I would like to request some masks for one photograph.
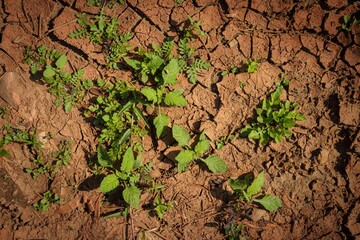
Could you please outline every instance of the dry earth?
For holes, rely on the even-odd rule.
[[[97,133],[84,118],[79,109],[74,109],[68,114],[53,105],[54,97],[47,92],[47,87],[31,80],[28,66],[22,63],[24,47],[45,45],[66,53],[74,69],[85,68],[87,78],[129,78],[129,72],[104,69],[104,55],[87,40],[69,39],[68,34],[77,28],[75,14],[81,12],[96,14],[99,8],[86,6],[86,0],[1,0],[1,13],[0,75],[16,73],[14,82],[5,82],[3,77],[0,81],[1,106],[9,108],[7,120],[0,119],[0,126],[9,123],[24,130],[34,126],[40,135],[52,134],[53,138],[45,142],[45,151],[52,152],[63,138],[73,140],[71,164],[62,170],[49,187],[45,177],[33,180],[23,169],[30,166],[29,150],[17,143],[5,147],[11,155],[0,159],[0,239],[132,239],[197,239],[224,239],[224,225],[232,221],[245,225],[242,234],[248,239],[360,239],[360,160],[359,105],[360,25],[353,26],[349,32],[340,29],[342,16],[349,15],[359,17],[360,4],[356,1],[329,0],[325,1],[195,0],[177,4],[170,0],[128,1],[107,12],[111,16],[119,19],[120,32],[133,32],[132,46],[148,46],[151,42],[160,43],[168,36],[177,36],[176,30],[191,16],[196,20],[202,20],[202,26],[208,35],[198,42],[199,55],[210,62],[212,67],[193,85],[181,78],[180,85],[184,88],[189,104],[183,108],[170,109],[168,113],[174,123],[180,124],[195,133],[205,130],[212,142],[245,125],[260,101],[273,90],[280,73],[285,73],[291,82],[284,98],[299,102],[299,110],[307,118],[293,129],[294,135],[280,144],[272,143],[263,148],[246,139],[238,137],[216,153],[224,159],[230,170],[223,174],[211,174],[198,165],[192,166],[189,171],[178,174],[171,153],[174,149],[160,140],[156,147],[150,141],[146,148],[145,161],[152,161],[162,174],[155,180],[167,187],[163,192],[165,199],[174,201],[174,206],[160,221],[146,205],[132,211],[130,222],[122,218],[104,218],[100,216],[118,208],[117,204],[110,204],[98,190],[90,190],[82,182],[92,176],[86,162],[95,151]],[[265,170],[267,192],[280,196],[284,204],[276,213],[268,213],[253,205],[243,205],[235,215],[227,180],[250,172],[256,174]],[[48,212],[36,212],[32,206],[48,187],[64,199],[59,206],[52,206]],[[223,77],[219,74],[233,66],[243,66],[246,59],[259,59],[260,67],[256,73],[229,74]],[[82,106],[89,106],[87,100],[95,96],[89,92]],[[148,202],[150,196],[144,193],[142,203]]]

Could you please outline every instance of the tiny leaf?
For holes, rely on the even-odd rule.
[[[46,67],[46,68],[43,73],[43,75],[45,78],[49,78],[54,76],[56,73],[51,67]]]
[[[260,192],[262,187],[263,187],[264,183],[264,172],[261,172],[254,180],[248,188],[246,192],[247,196],[250,198],[254,195]]]
[[[178,143],[179,146],[189,146],[190,136],[188,132],[186,130],[179,126],[178,125],[174,125],[172,129],[172,134],[174,138]]]
[[[109,174],[103,179],[100,185],[100,191],[105,192],[105,193],[109,192],[113,190],[119,185],[119,181],[118,177],[114,174]]]
[[[163,114],[159,114],[154,120],[154,124],[156,129],[156,134],[159,139],[166,128],[167,128],[169,120],[167,116]]]
[[[112,166],[112,162],[106,150],[102,145],[98,145],[97,154],[99,164],[103,167],[110,167]]]
[[[220,158],[216,156],[208,156],[204,161],[204,162],[207,166],[211,172],[216,173],[222,173],[227,171],[228,169],[228,167],[224,161]]]
[[[120,170],[123,172],[130,173],[133,168],[135,161],[134,155],[132,150],[130,146],[125,152],[123,158]]]
[[[281,208],[282,203],[281,199],[279,197],[271,195],[265,195],[263,198],[259,199],[253,199],[254,202],[258,202],[259,203],[267,210],[271,212],[276,211],[280,206]]]
[[[127,187],[123,190],[122,195],[126,203],[127,203],[131,206],[137,209],[140,202],[140,198],[141,190],[139,189],[135,186],[130,186],[132,187]]]

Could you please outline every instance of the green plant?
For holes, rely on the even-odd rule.
[[[233,135],[229,135],[231,136],[223,136],[218,140],[215,141],[216,148],[219,150],[221,150],[229,140],[231,141],[235,139],[235,136]]]
[[[252,61],[251,60],[247,60],[246,62],[247,68],[247,72],[249,73],[253,73],[257,71],[258,63],[257,59],[256,59]]]
[[[45,46],[41,46],[35,50],[28,48],[24,51],[24,63],[29,64],[30,66],[30,72],[35,75],[41,74],[41,80],[50,87],[48,91],[56,96],[56,99],[54,103],[57,106],[64,105],[64,110],[68,113],[75,104],[83,99],[85,92],[93,86],[92,80],[83,79],[84,70],[80,69],[73,73],[66,71],[65,67],[67,63],[67,56],[55,50],[47,50]]]
[[[6,119],[7,117],[7,109],[3,107],[0,107],[0,116],[2,119]]]
[[[182,4],[184,1],[185,0],[174,0],[176,4]]]
[[[241,224],[235,224],[231,222],[231,223],[226,224],[224,228],[225,228],[225,232],[227,239],[232,240],[246,240],[246,239],[243,235],[241,238],[241,232],[243,228],[243,225]]]
[[[51,163],[51,162],[48,161],[46,162],[45,163],[43,157],[38,156],[37,155],[33,161],[33,163],[37,165],[36,166],[35,168],[25,168],[25,171],[30,174],[33,179],[37,179],[39,175],[44,174],[49,174],[49,179],[52,179],[54,174],[59,170],[58,168],[54,168]]]
[[[4,157],[9,156],[9,152],[6,150],[1,148],[4,146],[4,142],[3,138],[0,138],[0,157]]]
[[[63,199],[60,199],[56,193],[53,193],[49,190],[42,194],[42,199],[37,202],[38,203],[33,204],[33,206],[35,209],[35,210],[43,212],[48,210],[51,204],[58,204]]]
[[[76,30],[69,34],[70,38],[80,39],[85,37],[89,38],[92,43],[96,45],[99,44],[102,46],[102,49],[106,56],[107,66],[110,68],[119,69],[119,63],[127,54],[127,53],[131,48],[128,42],[133,37],[131,33],[120,34],[118,30],[118,19],[116,18],[111,19],[102,13],[92,18],[87,18],[87,15],[84,13],[77,14],[78,22],[80,28]]]
[[[37,138],[36,132],[35,129],[31,129],[28,131],[23,130],[14,128],[12,127],[8,124],[6,124],[3,128],[3,133],[6,133],[5,134],[2,145],[7,144],[14,142],[28,145],[32,150],[39,149],[37,150],[42,150],[42,143]]]
[[[290,101],[281,101],[280,98],[283,89],[283,85],[289,84],[284,79],[277,85],[277,89],[270,95],[270,99],[265,98],[262,102],[261,108],[256,108],[257,118],[257,122],[246,126],[240,130],[240,134],[249,138],[250,139],[258,139],[262,145],[266,145],[270,139],[274,139],[277,143],[281,142],[283,137],[288,137],[292,135],[292,131],[288,130],[296,125],[296,120],[305,120],[304,116],[300,114],[295,110],[298,105],[297,103],[290,103]]]
[[[60,142],[59,149],[58,151],[53,153],[52,158],[54,159],[55,163],[55,165],[60,166],[66,166],[69,164],[71,153],[71,143],[73,142],[66,140]]]
[[[163,218],[165,212],[173,208],[173,203],[172,201],[168,202],[165,202],[160,196],[156,196],[154,200],[154,209],[157,214],[158,218],[161,219]]]
[[[178,143],[178,145],[185,148],[184,150],[181,150],[175,159],[177,160],[178,164],[178,172],[180,173],[188,169],[190,163],[193,161],[199,160],[205,163],[205,164],[211,172],[217,173],[221,173],[227,171],[228,167],[222,159],[216,156],[209,155],[205,158],[203,158],[210,146],[210,140],[207,139],[204,132],[200,135],[198,140],[194,147],[190,147],[190,141],[191,139],[189,133],[184,129],[178,125],[174,125],[172,129],[172,134],[174,138]]]
[[[343,22],[342,27],[341,25],[341,29],[345,30],[349,32],[350,32],[352,27],[360,23],[360,19],[359,21],[356,17],[352,18],[348,15],[344,15],[342,20]]]
[[[188,20],[183,27],[179,28],[181,32],[182,30],[183,38],[187,39],[191,39],[196,38],[199,36],[203,37],[207,36],[206,32],[203,31],[201,26],[202,22],[202,20],[198,21],[195,21],[192,17],[188,16]]]
[[[234,191],[239,200],[249,202],[255,202],[261,205],[267,210],[271,212],[275,211],[281,206],[282,202],[280,198],[276,196],[272,195],[266,194],[261,197],[253,197],[261,192],[261,190],[264,185],[264,172],[261,172],[251,183],[248,175],[243,179],[235,179],[237,180],[231,179],[229,181],[229,185]]]
[[[109,8],[113,8],[115,7],[117,3],[124,4],[126,3],[126,0],[115,0],[111,1],[103,0],[87,0],[87,5],[90,6],[103,7],[105,5],[109,7]]]

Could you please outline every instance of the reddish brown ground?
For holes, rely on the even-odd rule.
[[[262,148],[244,138],[237,138],[217,152],[231,168],[224,174],[212,174],[195,165],[188,171],[178,175],[171,161],[171,150],[164,144],[159,144],[158,148],[148,145],[145,161],[153,161],[162,174],[156,181],[165,185],[164,198],[174,201],[174,208],[160,221],[144,206],[132,212],[132,222],[119,218],[104,219],[98,216],[117,208],[103,200],[103,195],[97,190],[78,190],[82,181],[92,175],[86,163],[90,153],[95,151],[96,133],[76,108],[67,114],[52,104],[54,97],[47,92],[47,87],[31,81],[28,66],[22,64],[23,51],[27,45],[38,46],[42,44],[65,53],[75,69],[84,68],[89,78],[114,76],[127,79],[121,71],[109,71],[100,66],[105,60],[88,41],[69,39],[67,35],[77,27],[74,20],[77,12],[96,13],[98,9],[85,6],[86,0],[64,0],[60,1],[42,0],[2,0],[0,12],[1,16],[0,73],[17,72],[20,86],[9,86],[18,96],[19,105],[11,109],[7,120],[0,120],[0,126],[8,122],[20,128],[36,127],[39,133],[51,133],[55,137],[46,143],[45,150],[52,151],[60,139],[71,139],[74,143],[71,164],[58,175],[50,187],[65,200],[58,206],[54,206],[46,213],[36,212],[32,206],[48,186],[44,177],[34,180],[22,169],[30,165],[28,150],[17,143],[7,146],[11,156],[0,160],[0,239],[128,239],[133,231],[139,239],[205,239],[224,239],[223,227],[232,219],[244,225],[243,235],[248,239],[360,239],[360,151],[359,116],[360,25],[354,26],[350,32],[339,30],[341,16],[359,14],[359,3],[355,1],[328,0],[324,1],[291,1],[187,0],[181,5],[175,5],[173,0],[129,1],[108,13],[119,18],[121,32],[132,31],[135,35],[131,45],[161,43],[165,37],[176,35],[173,30],[190,16],[196,20],[203,19],[203,29],[209,34],[199,45],[200,55],[211,63],[212,67],[200,80],[200,84],[191,85],[184,79],[180,84],[186,89],[187,107],[168,113],[173,121],[197,132],[204,129],[213,141],[244,125],[256,106],[274,87],[280,73],[285,73],[291,82],[285,97],[299,103],[299,111],[307,117],[293,130],[295,134],[290,140]],[[251,172],[257,173],[264,170],[266,174],[266,192],[282,197],[283,205],[276,213],[264,212],[253,206],[243,206],[234,217],[234,206],[228,202],[230,193],[226,183],[228,178]],[[243,64],[248,58],[261,60],[260,69],[254,74],[242,73],[220,77],[221,71]],[[142,201],[146,202],[149,196],[144,194]],[[1,106],[10,107],[0,100]],[[246,85],[241,88],[240,81]]]

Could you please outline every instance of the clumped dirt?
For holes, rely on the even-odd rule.
[[[10,156],[0,158],[0,239],[128,239],[133,238],[144,239],[224,239],[224,226],[231,221],[245,225],[242,234],[248,239],[360,239],[360,160],[360,135],[359,131],[360,111],[359,79],[360,61],[360,24],[352,27],[350,32],[341,30],[341,20],[344,15],[356,16],[360,20],[360,2],[331,0],[323,1],[197,0],[176,4],[173,0],[130,1],[107,11],[110,16],[118,18],[120,32],[133,32],[132,46],[147,46],[151,43],[160,43],[168,36],[177,36],[176,32],[189,16],[196,20],[202,20],[202,28],[208,35],[198,43],[199,55],[211,62],[211,69],[203,74],[196,85],[189,84],[185,78],[179,81],[189,103],[185,108],[170,109],[168,114],[175,124],[180,124],[197,134],[204,129],[212,142],[242,127],[254,116],[253,111],[262,99],[273,90],[280,73],[285,73],[291,84],[282,98],[299,103],[299,111],[307,118],[292,129],[295,135],[279,144],[271,143],[264,148],[239,136],[216,152],[228,164],[229,170],[223,174],[211,174],[198,165],[192,166],[189,171],[177,175],[172,161],[174,148],[159,141],[158,146],[153,146],[151,140],[145,147],[145,161],[152,161],[161,173],[155,181],[166,186],[163,194],[165,199],[174,201],[174,206],[160,221],[146,205],[132,211],[130,222],[123,218],[102,218],[103,214],[116,210],[117,206],[104,200],[104,195],[83,181],[92,177],[87,162],[95,152],[97,133],[85,119],[79,109],[75,108],[68,114],[53,105],[54,98],[45,86],[31,80],[28,66],[22,63],[25,46],[37,47],[43,44],[66,54],[74,69],[85,68],[86,78],[113,77],[128,79],[129,73],[104,69],[104,54],[87,40],[70,39],[67,35],[77,28],[75,15],[80,12],[96,14],[99,8],[86,6],[86,0],[41,1],[33,0],[3,0],[1,4],[0,76],[12,72],[14,83],[1,85],[0,106],[10,108],[7,120],[0,119],[0,126],[9,123],[24,130],[34,126],[41,137],[49,133],[54,137],[44,143],[44,151],[54,151],[62,139],[71,139],[73,143],[71,163],[57,174],[50,187],[45,177],[33,180],[23,169],[31,165],[28,149],[18,144],[7,145]],[[227,180],[248,173],[256,174],[265,170],[266,181],[265,190],[280,197],[284,205],[275,213],[266,212],[253,205],[240,207],[236,215]],[[64,199],[60,205],[51,207],[48,212],[36,212],[32,206],[48,187]],[[259,59],[259,70],[254,74],[243,73],[221,76],[221,72],[233,66],[244,66],[247,59]],[[88,93],[82,107],[89,105],[86,101],[95,95]],[[144,194],[141,202],[148,202],[150,195]]]

